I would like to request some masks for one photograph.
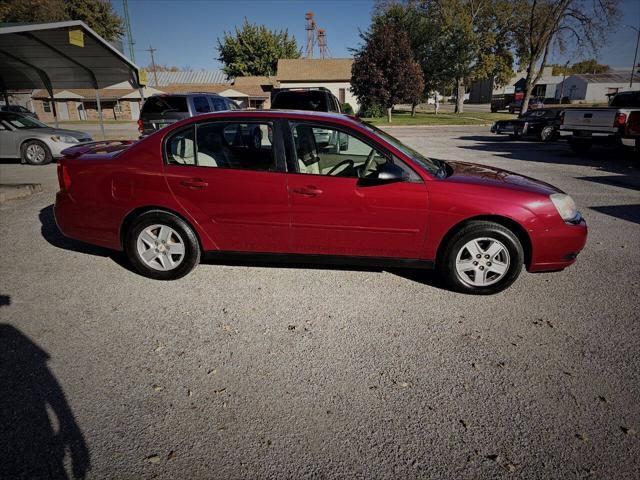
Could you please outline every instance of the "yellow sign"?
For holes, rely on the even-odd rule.
[[[84,33],[82,29],[71,28],[68,32],[69,34],[69,42],[71,45],[75,45],[80,47],[84,47]]]
[[[142,69],[139,69],[138,72],[139,84],[142,86],[146,86],[148,82],[146,70]]]

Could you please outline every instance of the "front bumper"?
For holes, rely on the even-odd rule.
[[[546,229],[542,232],[538,232],[532,240],[533,246],[532,259],[527,271],[534,272],[555,271],[563,269],[575,263],[577,256],[583,249],[587,240],[588,232],[586,221],[582,218],[578,223],[574,224],[562,223]]]

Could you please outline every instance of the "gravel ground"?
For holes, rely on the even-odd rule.
[[[0,205],[0,395],[3,399],[0,417],[0,478],[25,463],[52,476],[87,472],[87,478],[504,478],[637,478],[640,467],[640,337],[639,333],[640,241],[640,175],[637,165],[614,152],[599,151],[584,159],[568,153],[565,146],[511,141],[487,136],[487,127],[395,128],[392,133],[429,155],[501,166],[551,182],[575,196],[590,226],[590,238],[576,265],[558,274],[524,274],[509,290],[490,297],[463,296],[437,288],[429,275],[391,271],[205,264],[178,282],[152,282],[129,271],[120,255],[65,239],[57,231],[51,217],[56,168],[1,165],[0,176],[50,175],[42,194]]]

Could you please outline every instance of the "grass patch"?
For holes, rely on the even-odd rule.
[[[414,118],[409,112],[394,112],[392,115],[392,122],[388,123],[386,117],[378,118],[368,118],[363,119],[375,125],[396,125],[400,126],[407,125],[481,125],[491,123],[495,121],[516,118],[516,115],[505,113],[475,112],[467,112],[458,114],[447,112],[440,113],[436,115],[434,112],[417,112]]]

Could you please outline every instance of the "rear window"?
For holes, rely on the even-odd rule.
[[[285,91],[277,94],[272,104],[272,109],[287,109],[313,111],[321,111],[325,112],[329,110],[327,103],[327,97],[326,93],[319,91]]]
[[[151,97],[146,100],[142,109],[142,113],[151,114],[160,114],[170,112],[188,112],[186,97],[180,96],[162,96],[160,97]]]
[[[610,106],[614,107],[623,108],[633,108],[640,107],[640,92],[630,92],[626,93],[622,93],[616,94],[611,102]]]

